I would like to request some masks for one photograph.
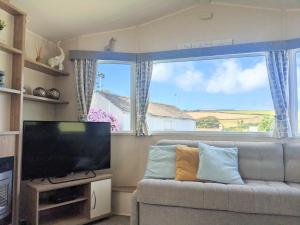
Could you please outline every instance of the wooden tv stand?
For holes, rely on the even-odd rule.
[[[22,193],[24,197],[22,203],[23,206],[21,212],[21,216],[27,220],[32,225],[83,225],[106,217],[111,215],[111,180],[112,176],[109,174],[99,174],[95,176],[97,177],[56,184],[51,184],[46,180],[42,182],[40,181],[25,182],[22,186]],[[76,190],[76,198],[75,198],[57,203],[53,203],[49,202],[49,195],[57,190],[64,191]]]

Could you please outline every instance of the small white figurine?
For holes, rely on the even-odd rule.
[[[107,45],[104,47],[104,51],[114,51],[116,39],[112,37],[109,41]]]
[[[48,60],[48,64],[53,68],[58,66],[58,68],[60,71],[64,70],[64,67],[63,62],[65,58],[65,55],[63,50],[60,46],[61,41],[58,41],[57,44],[57,48],[60,50],[61,54],[57,56],[53,57]]]

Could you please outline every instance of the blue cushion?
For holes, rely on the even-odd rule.
[[[244,183],[239,173],[238,166],[238,150],[236,147],[230,148],[226,148],[210,146],[199,142],[200,153],[199,154],[200,162],[198,171],[197,176],[198,179],[212,181],[221,183],[232,184],[244,184]]]
[[[174,179],[176,175],[176,145],[164,145],[160,146],[150,146],[148,160],[146,170],[144,177],[144,178],[165,179]]]

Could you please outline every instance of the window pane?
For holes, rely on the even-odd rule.
[[[296,56],[297,70],[297,86],[298,102],[298,133],[300,130],[300,52],[298,52],[297,54],[296,52]]]
[[[91,108],[89,115],[90,120],[95,121],[107,121],[112,123],[112,132],[126,131],[130,131],[131,119],[130,113],[131,109],[130,103],[131,83],[131,65],[129,64],[99,63],[95,90],[92,101]]]
[[[263,56],[246,56],[246,57],[192,61],[160,63],[154,63],[152,80],[150,88],[150,103],[148,111],[148,124],[150,131],[218,131],[241,132],[268,132],[273,130],[274,122],[274,111],[268,82],[268,78],[265,57]]]

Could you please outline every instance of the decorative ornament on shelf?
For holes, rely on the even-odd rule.
[[[0,71],[0,87],[4,87],[5,85],[5,72],[1,70]]]
[[[45,89],[41,87],[38,87],[33,90],[33,95],[35,96],[42,97],[46,97],[46,90]]]
[[[41,63],[42,61],[42,46],[41,46],[37,48],[36,49],[36,60],[35,58],[36,62],[37,62]]]
[[[59,100],[61,93],[60,95],[60,91],[54,88],[49,89],[46,93],[46,97],[52,99]]]
[[[104,51],[114,51],[115,47],[116,39],[112,37],[109,41],[107,45],[104,47]]]
[[[0,31],[4,29],[6,26],[5,21],[0,19]]]
[[[32,95],[32,90],[30,86],[28,85],[24,85],[23,88],[23,93],[25,94]]]
[[[53,57],[48,60],[48,64],[53,68],[58,67],[58,70],[63,71],[64,69],[64,67],[63,62],[65,58],[65,54],[62,48],[60,47],[61,41],[58,41],[57,44],[57,48],[59,49],[60,53],[60,55]]]

